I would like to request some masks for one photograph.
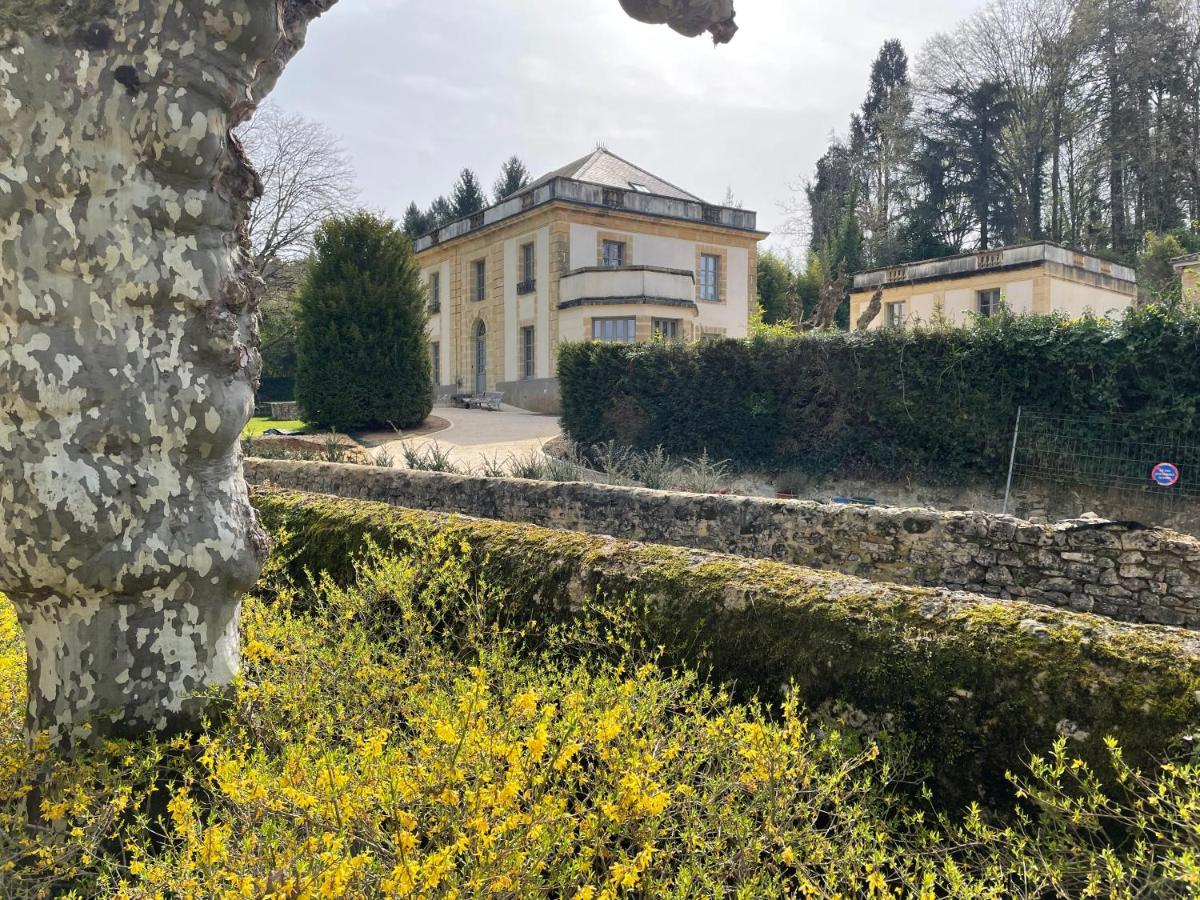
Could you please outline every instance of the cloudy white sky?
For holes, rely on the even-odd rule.
[[[930,36],[963,18],[980,4],[974,0],[738,0],[739,32],[733,43],[715,49],[707,38],[687,39],[665,29],[628,20],[616,0],[344,0],[311,27],[308,46],[288,69],[273,99],[284,109],[321,122],[342,138],[355,163],[363,204],[399,217],[411,200],[423,206],[448,189],[462,166],[473,167],[489,189],[504,159],[516,152],[537,176],[585,154],[601,141],[614,152],[707,199],[720,202],[728,185],[747,208],[759,210],[762,228],[782,229],[793,187],[810,173],[832,130],[841,131],[864,95],[871,61],[884,39],[900,37],[912,58]]]

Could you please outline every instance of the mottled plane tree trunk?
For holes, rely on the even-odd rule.
[[[28,654],[28,728],[67,745],[90,735],[183,727],[197,718],[205,691],[229,683],[240,665],[237,619],[241,594],[255,581],[266,548],[241,473],[239,434],[251,412],[257,374],[256,278],[249,267],[243,222],[260,185],[229,130],[247,118],[301,43],[308,23],[334,0],[78,0],[72,4],[0,0],[0,509],[0,587],[13,601],[25,631]]]
[[[640,21],[655,24],[667,24],[679,33],[692,37],[708,32],[712,35],[714,43],[728,43],[736,32],[734,0],[620,0],[622,6],[630,16]]]
[[[250,415],[260,363],[257,345],[257,278],[251,270],[244,223],[261,186],[230,130],[247,119],[302,43],[307,25],[336,0],[0,0],[0,589],[13,600],[25,632],[28,654],[28,729],[65,746],[107,734],[176,729],[194,724],[210,691],[229,684],[239,668],[238,615],[241,594],[255,581],[266,548],[241,475],[239,433]],[[632,15],[694,35],[710,29],[719,41],[732,35],[732,0],[620,0]]]

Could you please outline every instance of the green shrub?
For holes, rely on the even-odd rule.
[[[569,344],[561,348],[558,367],[566,432],[585,447],[614,441],[644,450],[661,447],[672,456],[694,457],[704,451],[739,465],[814,474],[916,476],[931,482],[1003,477],[1018,407],[1071,417],[1122,417],[1124,437],[1151,442],[1167,429],[1183,444],[1200,442],[1200,314],[1194,309],[1171,312],[1154,307],[1129,312],[1122,321],[1002,315],[967,328],[924,328],[677,344]]]
[[[390,222],[363,212],[347,218],[325,221],[315,236],[315,255],[300,289],[298,305],[298,359],[294,390],[306,420],[318,428],[342,431],[370,428],[409,428],[422,422],[432,410],[433,394],[430,349],[426,334],[427,300],[409,239]]]
[[[267,528],[293,533],[287,563],[294,578],[325,571],[340,582],[352,576],[351,560],[370,540],[403,557],[421,557],[436,540],[448,547],[470,546],[477,578],[503,596],[503,607],[491,613],[532,632],[531,623],[571,622],[582,599],[617,601],[635,593],[644,605],[644,641],[664,648],[664,661],[708,672],[717,683],[735,683],[739,696],[779,700],[786,689],[811,709],[850,705],[871,722],[912,735],[912,754],[944,800],[1005,791],[1003,773],[1025,759],[1029,747],[1048,747],[1059,734],[1071,734],[1074,751],[1100,765],[1108,755],[1102,739],[1115,734],[1137,764],[1176,750],[1200,717],[1200,661],[1193,638],[1167,629],[1131,625],[1052,608],[873,583],[778,564],[508,523],[466,519],[395,509],[382,504],[256,490],[252,500]]]

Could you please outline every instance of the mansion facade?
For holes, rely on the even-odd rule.
[[[756,294],[757,244],[767,235],[757,230],[755,212],[709,204],[603,149],[545,176],[498,204],[416,240],[415,249],[430,301],[430,337],[437,395],[501,391],[509,404],[545,413],[558,411],[557,350],[562,342],[588,340],[628,342],[746,336]]]

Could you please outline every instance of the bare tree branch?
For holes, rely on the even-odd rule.
[[[338,139],[323,125],[283,111],[277,106],[267,103],[262,105],[252,120],[239,131],[238,138],[259,172],[263,185],[263,194],[251,211],[249,229],[255,264],[269,287],[275,287],[295,269],[286,264],[308,255],[314,230],[326,218],[351,211],[356,203],[355,173],[349,156]]]

